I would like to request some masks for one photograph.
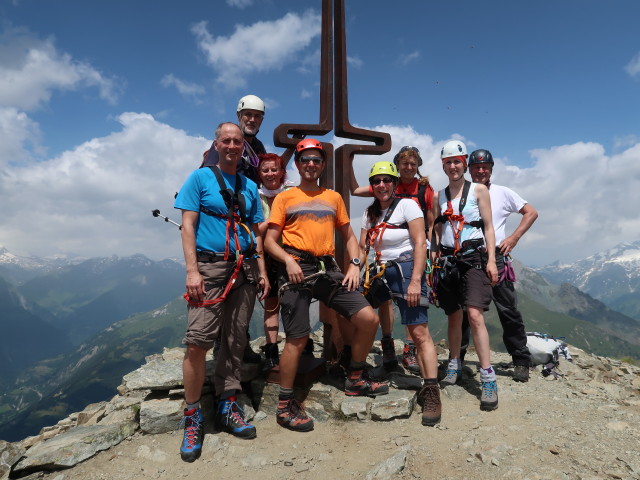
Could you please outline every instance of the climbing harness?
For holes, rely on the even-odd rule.
[[[461,250],[460,241],[460,236],[464,228],[465,224],[475,228],[479,228],[484,231],[484,223],[481,219],[469,222],[465,222],[464,216],[462,213],[466,203],[468,194],[471,186],[471,182],[465,181],[459,203],[458,214],[454,214],[449,185],[445,189],[445,193],[447,200],[447,208],[435,221],[435,223],[443,223],[447,221],[450,223],[453,232],[455,244],[454,242],[453,256],[455,255]],[[457,222],[457,228],[456,226],[454,222]]]
[[[227,208],[226,214],[220,214],[200,205],[200,211],[207,215],[226,219],[225,236],[225,250],[221,260],[232,261],[235,257],[235,265],[225,277],[227,283],[222,293],[214,299],[199,301],[192,300],[186,292],[183,296],[189,304],[195,307],[201,307],[213,305],[224,301],[235,283],[241,270],[245,257],[249,258],[255,254],[255,244],[250,230],[246,224],[246,206],[244,196],[241,191],[241,176],[236,174],[235,188],[233,190],[227,187],[219,168],[215,166],[209,166],[218,183],[222,197]],[[251,242],[248,251],[244,253],[240,250],[240,242],[238,232],[238,225],[245,229]],[[201,252],[201,254],[209,255],[209,261],[216,261],[218,256],[215,252]],[[233,236],[236,249],[234,256],[230,251],[231,236]]]

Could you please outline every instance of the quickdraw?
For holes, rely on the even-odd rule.
[[[437,289],[439,278],[440,273],[437,271],[441,269],[441,265],[435,264],[427,278],[427,282],[430,287],[429,297],[429,302],[433,305],[438,308],[440,307],[439,302],[437,296]]]
[[[511,257],[508,253],[504,258],[504,267],[501,272],[498,280],[498,284],[502,283],[505,280],[512,282],[516,282],[516,275],[511,263]]]

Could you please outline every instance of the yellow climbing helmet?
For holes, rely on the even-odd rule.
[[[398,178],[398,172],[396,167],[393,163],[386,161],[379,161],[374,164],[370,170],[369,179],[376,175],[381,175],[385,174],[393,177]]]

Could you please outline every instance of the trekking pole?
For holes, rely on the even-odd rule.
[[[158,217],[162,218],[166,222],[170,223],[178,227],[179,230],[181,230],[183,226],[175,222],[167,217],[160,214],[160,210],[158,209],[154,209],[156,210],[152,210],[152,213],[153,217]]]

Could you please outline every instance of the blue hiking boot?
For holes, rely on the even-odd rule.
[[[225,400],[221,400],[218,405],[216,420],[217,424],[220,429],[240,438],[247,439],[253,439],[257,435],[255,426],[248,423],[244,420],[244,412],[235,401]]]
[[[202,444],[204,434],[203,419],[201,409],[194,409],[189,410],[185,409],[181,425],[184,425],[184,433],[183,442],[180,451],[182,460],[186,462],[193,462],[201,456]]]

